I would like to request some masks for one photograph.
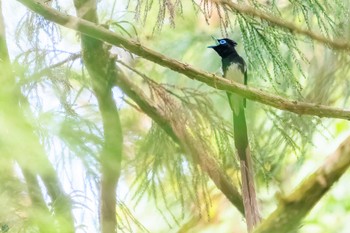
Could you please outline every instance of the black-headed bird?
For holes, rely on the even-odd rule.
[[[248,138],[246,121],[244,109],[246,105],[246,100],[242,96],[233,93],[227,92],[230,107],[233,113],[233,122],[235,146],[237,150],[240,161],[242,184],[242,192],[246,219],[249,233],[260,220],[259,210],[258,209],[255,190],[252,162]],[[234,81],[238,83],[247,85],[247,67],[245,61],[235,50],[236,42],[228,38],[216,39],[217,45],[207,47],[212,48],[222,57],[222,67],[224,78]]]

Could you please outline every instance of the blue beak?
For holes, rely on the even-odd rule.
[[[216,45],[208,46],[206,47],[209,48],[213,48],[217,46],[218,44],[218,39],[217,39],[213,36],[211,36],[212,38],[216,43]]]

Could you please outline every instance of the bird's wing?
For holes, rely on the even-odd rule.
[[[226,70],[224,70],[224,77],[230,80],[237,82],[241,84],[244,84],[245,80],[245,75],[243,72],[241,67],[242,65],[238,63],[231,63],[230,65],[226,67]],[[245,105],[244,103],[245,101],[243,97],[239,95],[231,93],[228,93],[228,95],[230,106],[235,115],[238,115],[241,108]]]

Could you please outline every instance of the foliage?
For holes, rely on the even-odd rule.
[[[104,26],[117,33],[140,42],[167,56],[180,60],[214,73],[220,69],[219,58],[204,48],[212,43],[210,36],[234,38],[238,43],[238,49],[248,63],[249,77],[249,86],[257,87],[287,98],[319,104],[348,106],[349,57],[346,51],[334,51],[307,37],[302,37],[259,18],[229,9],[222,1],[139,0],[135,1],[121,1],[111,0],[99,2],[98,15]],[[99,205],[101,174],[101,151],[106,142],[98,98],[94,92],[92,78],[83,61],[79,42],[81,36],[64,29],[36,14],[23,10],[24,16],[11,16],[4,9],[5,22],[12,26],[6,35],[10,50],[11,65],[20,94],[18,105],[39,141],[46,156],[54,166],[59,181],[71,200],[77,232],[99,231],[97,210]],[[226,214],[228,207],[234,209],[198,165],[177,142],[158,125],[150,120],[135,103],[118,88],[113,88],[113,96],[119,110],[124,140],[121,173],[117,190],[117,227],[122,232],[165,232],[173,231],[204,232],[210,228],[235,227],[227,220],[219,222],[220,217],[240,218],[236,210]],[[316,159],[310,155],[319,145],[317,139],[329,142],[348,131],[348,125],[332,120],[324,120],[313,116],[307,117],[248,102],[247,111],[250,138],[261,195],[261,200],[266,216],[276,201],[272,195],[276,191],[289,192],[288,182],[297,183],[298,179],[291,181],[291,174],[285,174],[288,169],[302,178],[311,171],[309,162]],[[194,137],[213,148],[215,160],[223,171],[229,175],[232,183],[239,187],[238,164],[233,147],[231,116],[224,93],[137,57],[122,48],[116,48],[105,45],[104,49],[115,57],[117,67],[148,96],[157,102],[161,97],[163,102],[178,105],[184,115],[196,123],[190,130]],[[330,39],[337,37],[345,39],[350,37],[348,28],[350,5],[347,1],[338,0],[330,2],[318,0],[260,1],[248,1],[251,7],[321,34]],[[25,210],[24,218],[16,213],[36,204],[30,195],[25,169],[18,161],[25,160],[25,155],[15,156],[11,152],[0,166],[9,170],[10,176],[1,175],[2,190],[0,222],[9,225],[10,231],[39,232],[41,222],[35,222]],[[56,214],[48,188],[42,183],[40,174],[35,175],[45,208],[32,210]],[[344,196],[335,201],[337,197],[330,194],[321,204],[332,210],[338,208],[347,213],[349,208],[340,206],[340,200],[347,200]],[[305,223],[305,232],[314,224],[320,226],[323,218],[313,211]],[[57,0],[52,6],[64,13],[73,7],[73,2]],[[7,9],[22,8],[19,4],[2,1]],[[328,233],[338,231],[337,226],[327,226]],[[8,148],[0,146],[1,153],[8,154]],[[150,219],[160,225],[150,225],[146,219]],[[12,137],[22,139],[15,130]],[[269,189],[269,195],[262,192]],[[59,225],[58,219],[53,225]],[[24,199],[24,203],[16,201]]]

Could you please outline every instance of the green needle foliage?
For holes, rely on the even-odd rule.
[[[16,3],[0,1],[8,9],[21,9],[21,14],[13,16],[1,9],[6,18],[2,24],[9,32],[0,34],[0,69],[6,71],[2,76],[0,105],[1,113],[0,142],[1,168],[4,172],[0,177],[0,232],[102,232],[104,216],[99,208],[106,204],[101,196],[103,178],[117,176],[115,221],[114,231],[124,232],[246,232],[239,206],[232,204],[236,189],[240,190],[239,162],[235,153],[232,120],[225,93],[139,57],[123,47],[118,48],[106,43],[101,46],[86,35],[65,29]],[[331,44],[336,41],[350,41],[350,2],[343,0],[236,1],[236,8],[230,6],[231,1],[137,0],[96,1],[96,7],[87,12],[99,18],[100,26],[131,40],[139,42],[141,49],[150,48],[165,56],[187,63],[191,67],[220,74],[220,58],[206,47],[213,43],[211,36],[232,38],[239,43],[237,49],[248,64],[248,85],[291,100],[345,108],[349,105],[350,67],[349,51],[337,49]],[[258,194],[263,218],[267,218],[274,207],[289,202],[275,198],[274,193],[288,193],[301,179],[309,174],[310,164],[320,164],[324,159],[313,152],[319,145],[318,139],[332,142],[349,130],[348,122],[294,114],[248,100],[246,111],[249,137],[254,163]],[[107,75],[113,74],[110,80],[113,104],[117,107],[123,134],[123,156],[119,175],[103,173],[108,165],[102,156],[108,142],[104,123],[106,119],[114,121],[103,102],[104,96],[95,91],[96,75],[92,71],[102,69]],[[313,223],[321,228],[314,232],[342,232],[335,224],[322,225],[322,218],[339,207],[344,213],[343,219],[348,218],[349,206],[338,204],[349,200],[345,196],[340,199],[330,194],[319,203],[324,209],[307,217],[306,222],[298,222],[301,232],[307,232]],[[76,3],[92,4],[95,0],[57,1],[44,1],[44,5],[66,14],[75,14]],[[96,67],[100,61],[87,61],[88,53],[108,55],[109,64],[104,67]],[[82,50],[81,38],[96,45],[93,51]],[[121,81],[123,76],[131,83],[127,90]],[[4,50],[8,50],[11,59],[7,64]],[[311,34],[302,33],[294,28],[306,30]],[[278,18],[282,24],[275,23],[271,18]],[[195,154],[191,146],[202,153]],[[207,171],[211,168],[218,169],[211,173]],[[209,160],[212,164],[200,162]],[[344,220],[344,228],[349,226]],[[6,36],[7,44],[2,42]]]

